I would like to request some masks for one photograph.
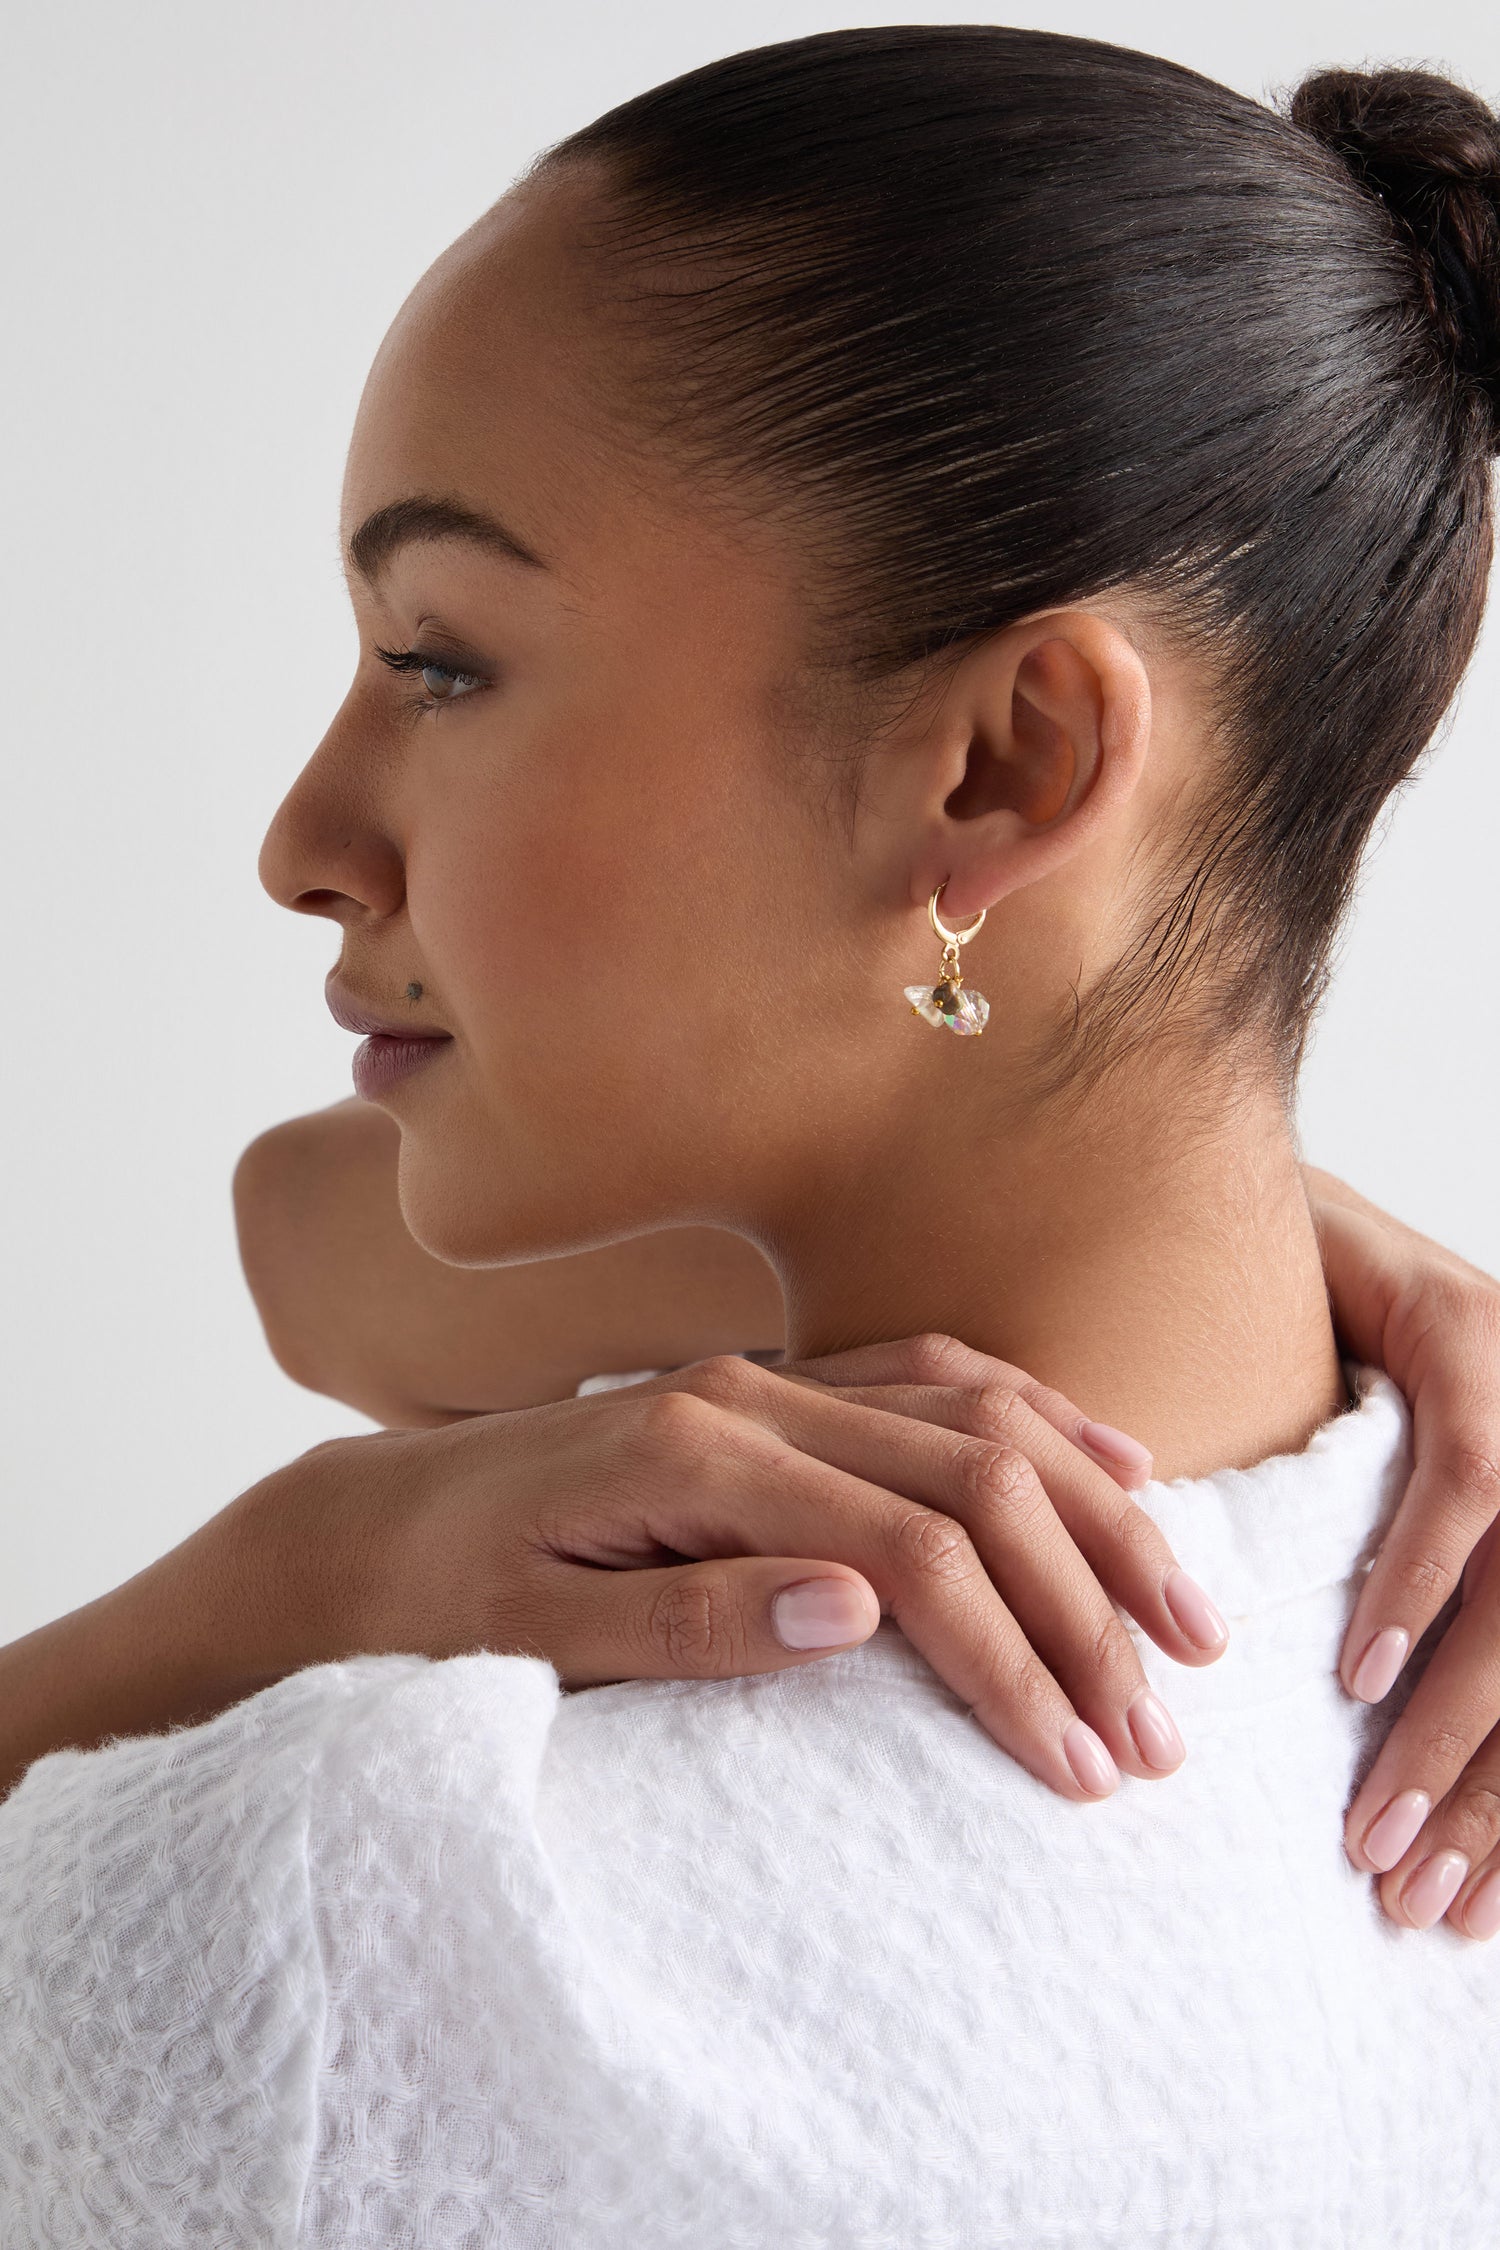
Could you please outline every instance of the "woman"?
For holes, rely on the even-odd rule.
[[[271,826],[261,865],[271,895],[341,926],[334,1012],[379,1020],[358,1071],[399,1125],[402,1217],[450,1265],[543,1258],[683,1224],[737,1232],[772,1262],[785,1298],[793,1377],[734,1360],[515,1417],[519,1449],[571,1446],[603,1476],[671,1441],[704,1495],[613,1545],[614,1493],[553,1545],[673,1575],[673,1556],[817,1553],[815,1518],[849,1525],[852,1482],[907,1495],[812,1601],[861,1640],[888,1572],[907,1568],[903,1619],[821,1665],[755,1679],[558,1695],[558,1671],[528,1654],[316,1663],[188,1732],[40,1762],[0,1821],[12,1916],[3,1938],[12,2198],[36,2240],[1025,2244],[1477,2243],[1500,2039],[1494,1952],[1457,1939],[1413,1948],[1377,1914],[1359,1870],[1391,1874],[1417,1926],[1483,1894],[1484,1871],[1370,1761],[1393,1716],[1344,1697],[1333,1671],[1363,1571],[1406,1481],[1407,1417],[1384,1376],[1340,1363],[1287,1112],[1309,1012],[1369,826],[1451,700],[1483,606],[1495,423],[1500,131],[1473,96],[1417,73],[1313,80],[1283,120],[1168,64],[1088,43],[982,28],[851,32],[737,56],[640,98],[554,150],[419,283],[383,346],[360,407],[343,502],[362,661],[348,699]],[[1040,1380],[1003,1403],[1074,1537],[1054,1536],[1021,1447],[980,1443],[923,1354],[881,1341],[944,1330]],[[1075,1401],[1147,1441],[1161,1476],[1129,1508],[1058,1441]],[[815,1453],[724,1533],[725,1417]],[[374,1575],[400,1575],[400,1435],[363,1454]],[[949,1695],[915,1651],[967,1620]],[[460,1480],[470,1424],[419,1435]],[[1152,1647],[1096,1604],[1093,1559]],[[1331,1834],[1355,1781],[1353,1866]],[[1179,1579],[1213,1581],[1234,1633]]]

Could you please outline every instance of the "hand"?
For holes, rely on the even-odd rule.
[[[1490,1277],[1383,1213],[1327,1174],[1307,1175],[1337,1324],[1353,1355],[1383,1367],[1409,1398],[1414,1422],[1415,1472],[1351,1615],[1339,1674],[1348,1692],[1377,1703],[1390,1691],[1408,1654],[1457,1590],[1460,1600],[1421,1677],[1348,1809],[1345,1848],[1355,1867],[1378,1874],[1382,1907],[1402,1927],[1427,1927],[1443,1916],[1461,1934],[1484,1939],[1500,1929],[1500,1589],[1495,1527],[1500,1508],[1500,1287]]]
[[[303,1666],[386,1649],[443,1657],[479,1648],[545,1656],[569,1687],[630,1678],[712,1678],[783,1669],[861,1642],[886,1609],[997,1741],[1049,1787],[1078,1802],[1109,1794],[1122,1769],[1143,1779],[1174,1771],[1184,1753],[1171,1721],[1149,1690],[1116,1601],[1177,1661],[1206,1664],[1227,1644],[1222,1621],[1128,1492],[1149,1474],[1149,1456],[1026,1377],[945,1337],[923,1337],[772,1370],[715,1357],[626,1389],[446,1425],[329,1441],[269,1475],[132,1581],[0,1652],[0,1794],[44,1751],[200,1720]]]
[[[480,1647],[547,1657],[568,1687],[631,1678],[724,1677],[783,1669],[864,1640],[887,1610],[999,1744],[1055,1791],[1078,1802],[1109,1793],[1122,1770],[1145,1779],[1176,1769],[1182,1745],[1147,1684],[1115,1601],[1175,1660],[1202,1665],[1221,1653],[1227,1637],[1209,1602],[1180,1570],[1153,1520],[1074,1439],[1091,1426],[1067,1401],[950,1339],[926,1337],[777,1369],[717,1357],[625,1389],[428,1430],[383,1432],[327,1444],[241,1499],[237,1537],[273,1590],[259,1644],[280,1669],[358,1650],[408,1650],[440,1657]],[[1121,1480],[1143,1482],[1150,1463],[1139,1450]]]

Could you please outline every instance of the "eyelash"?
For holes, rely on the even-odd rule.
[[[409,707],[417,713],[434,712],[447,704],[467,699],[469,694],[483,689],[489,684],[481,675],[461,668],[430,652],[419,649],[392,650],[376,647],[375,654],[393,672],[420,677],[423,672],[434,671],[453,683],[463,683],[465,692],[460,695],[435,696],[419,692],[408,699]]]

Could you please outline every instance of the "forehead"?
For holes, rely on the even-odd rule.
[[[370,514],[420,495],[437,495],[501,515],[523,533],[530,523],[543,552],[542,522],[575,553],[596,535],[592,519],[608,504],[611,484],[607,397],[594,377],[599,356],[576,287],[569,288],[567,197],[519,190],[489,211],[435,262],[406,299],[375,357],[359,406],[345,470],[340,521],[344,545]]]
[[[788,575],[786,545],[751,519],[709,504],[662,456],[651,457],[629,422],[619,370],[626,344],[601,315],[574,237],[594,190],[566,179],[515,189],[443,253],[411,292],[379,349],[361,400],[346,467],[340,517],[344,546],[368,516],[419,495],[444,499],[499,519],[547,561],[554,588],[576,602],[599,601],[609,588],[634,587],[638,598],[671,581],[670,602],[690,583],[699,596],[719,586],[750,613],[761,595],[785,604]]]

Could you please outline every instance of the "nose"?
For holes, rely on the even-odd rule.
[[[275,812],[258,855],[258,877],[271,899],[293,912],[323,916],[346,927],[364,916],[379,917],[399,911],[404,901],[404,865],[401,851],[366,789],[356,786],[349,761],[341,755],[342,711]]]

